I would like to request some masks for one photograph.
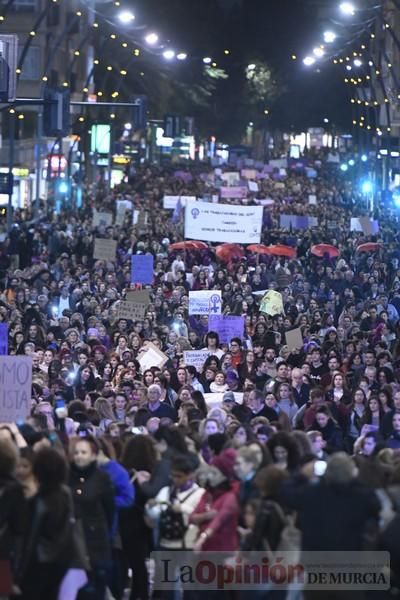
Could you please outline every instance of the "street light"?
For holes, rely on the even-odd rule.
[[[354,66],[357,67],[361,67],[363,63],[362,62],[359,58],[356,58],[353,62]]]
[[[175,53],[172,49],[168,49],[163,52],[163,57],[167,60],[171,60],[175,57]]]
[[[203,63],[207,65],[210,64],[211,64],[212,60],[212,58],[210,57],[204,57],[203,59]]]
[[[361,161],[363,162],[367,162],[368,158],[367,155],[363,154],[361,157]]]
[[[346,172],[348,169],[348,165],[346,164],[342,164],[340,165],[340,169],[342,172]]]
[[[307,66],[312,66],[316,61],[314,57],[310,56],[306,56],[303,60],[304,65]]]
[[[366,180],[361,184],[362,193],[366,195],[369,194],[371,194],[373,191],[373,184],[370,180]]]
[[[135,20],[135,15],[130,11],[122,11],[122,12],[118,14],[118,18],[121,23],[125,24],[129,24],[133,21]]]
[[[324,41],[326,43],[334,43],[337,37],[337,35],[332,31],[325,31],[323,35]]]
[[[149,33],[145,38],[146,43],[150,45],[154,45],[158,42],[159,38],[157,34],[153,32],[151,33]]]
[[[182,61],[186,60],[187,56],[187,54],[182,52],[178,54],[177,54],[176,58],[178,58],[176,59]]]
[[[248,71],[254,71],[256,68],[256,64],[252,63],[248,65],[247,68]]]
[[[326,125],[327,124],[329,123],[329,119],[328,118],[324,118],[323,121]]]
[[[342,13],[343,14],[347,16],[353,16],[355,13],[355,9],[354,5],[350,2],[342,2],[339,7],[339,8]]]
[[[315,47],[313,50],[313,52],[314,56],[318,58],[322,58],[324,56],[325,52],[322,47]]]

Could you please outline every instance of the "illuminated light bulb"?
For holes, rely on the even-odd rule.
[[[164,51],[163,54],[164,59],[168,60],[172,60],[175,56],[175,52],[172,49],[168,49]]]
[[[313,50],[313,54],[318,58],[322,58],[324,56],[325,52],[321,47],[315,47]]]
[[[130,24],[134,19],[135,21],[135,15],[130,11],[122,11],[118,16],[119,21],[124,24]]]
[[[159,38],[159,37],[156,33],[152,32],[147,35],[146,34],[145,40],[147,44],[152,45],[156,44],[158,42]]]

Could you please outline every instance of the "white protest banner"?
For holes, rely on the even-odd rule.
[[[175,210],[179,199],[182,207],[186,206],[187,201],[194,201],[196,200],[196,196],[181,196],[165,195],[163,198],[163,208],[166,210]]]
[[[96,238],[95,241],[93,257],[99,260],[110,261],[114,261],[116,258],[117,242],[114,240],[105,239],[101,238]]]
[[[222,173],[221,178],[228,186],[233,186],[238,183],[239,183],[240,179],[240,177],[239,173],[234,171],[235,172],[228,172]]]
[[[362,230],[365,235],[370,235],[373,233],[372,228],[372,223],[369,217],[360,217],[359,220]]]
[[[115,224],[121,226],[123,225],[125,217],[127,211],[131,211],[132,209],[132,202],[128,200],[117,200],[116,207],[116,215]]]
[[[137,359],[140,365],[142,373],[146,370],[152,367],[157,367],[161,368],[165,365],[169,358],[162,352],[153,344],[153,343],[145,341],[143,351],[141,351],[137,357]]]
[[[113,217],[112,213],[104,212],[99,212],[95,209],[93,212],[93,225],[94,227],[105,226],[111,226],[113,221]]]
[[[132,224],[134,225],[138,225],[140,227],[146,226],[147,224],[147,220],[148,216],[146,211],[140,211],[135,209],[133,212]]]
[[[189,291],[189,315],[198,315],[221,314],[222,301],[221,290],[203,290],[201,291]]]
[[[361,217],[357,218],[351,218],[350,227],[350,231],[362,232],[366,235],[375,234],[379,232],[379,222],[376,220],[370,219],[367,217]],[[369,220],[370,224],[366,223],[366,220]]]
[[[126,301],[121,301],[117,308],[116,315],[117,319],[125,319],[134,321],[139,320],[139,321],[144,319],[147,307],[147,305],[143,303],[138,303]]]
[[[0,422],[5,422],[9,423],[21,421],[25,421],[26,417],[30,414],[31,407],[32,381],[32,361],[31,357],[25,356],[16,356],[0,356]]]
[[[250,192],[258,192],[259,190],[258,184],[256,182],[252,181],[248,181],[248,187]]]
[[[276,202],[272,199],[267,198],[263,199],[255,199],[255,203],[262,206],[273,206],[275,203]]]
[[[260,206],[244,206],[217,204],[198,202],[192,202],[187,205],[185,213],[185,238],[213,242],[226,242],[243,244],[260,243],[263,215],[263,208]]]
[[[222,406],[224,393],[218,392],[216,393],[204,393],[204,397],[207,407],[210,409]],[[239,392],[234,392],[235,401],[239,404],[243,404],[243,393]]]
[[[194,350],[192,351],[184,351],[183,354],[184,362],[185,366],[194,366],[199,373],[201,373],[206,360],[212,353],[208,350]]]

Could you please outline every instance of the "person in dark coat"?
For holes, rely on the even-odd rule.
[[[325,475],[316,483],[293,478],[282,486],[279,496],[280,503],[288,509],[297,511],[299,520],[299,526],[303,534],[302,545],[303,551],[358,551],[363,549],[364,537],[369,524],[373,522],[377,525],[380,511],[380,502],[371,489],[358,483],[357,478],[358,470],[352,459],[343,452],[338,452],[329,459]]]
[[[240,504],[242,508],[251,500],[259,497],[259,490],[255,483],[255,479],[257,471],[260,466],[260,454],[255,449],[245,446],[240,448],[237,452],[234,468],[236,477],[240,480],[239,495]]]
[[[103,600],[110,568],[111,558],[111,534],[114,516],[114,490],[109,476],[99,468],[96,461],[98,453],[98,447],[94,439],[89,436],[78,440],[73,445],[72,461],[69,478],[69,483],[74,501],[76,518],[81,520],[88,552],[92,569],[91,580],[85,590],[84,598],[91,598],[98,600]]]
[[[65,484],[67,479],[67,463],[61,452],[52,448],[44,447],[36,453],[33,464],[33,472],[38,482],[38,494],[31,500],[30,513],[30,521],[24,549],[24,565],[21,575],[21,586],[24,600],[41,600],[45,598],[49,600],[57,600],[59,588],[63,579],[69,568],[72,550],[70,533],[73,516],[73,505],[71,495]]]
[[[179,454],[184,454],[188,451],[183,434],[178,429],[168,426],[162,426],[157,429],[154,435],[161,458],[156,464],[150,477],[144,479],[139,473],[138,480],[141,485],[141,491],[147,499],[154,498],[163,487],[169,485],[170,481],[170,471],[173,458],[177,452]]]
[[[314,422],[310,429],[313,431],[318,431],[321,433],[325,443],[325,450],[329,453],[335,452],[343,448],[343,432],[332,417],[328,408],[323,406],[317,410]]]
[[[149,556],[152,546],[152,531],[145,522],[144,509],[147,499],[138,480],[138,473],[152,473],[156,463],[156,451],[153,443],[149,436],[138,435],[128,440],[124,448],[121,463],[128,472],[133,483],[135,492],[135,502],[133,506],[121,509],[119,515],[120,519],[120,532],[123,550],[126,560],[133,573],[130,600],[148,600],[149,594],[149,584],[146,560]]]
[[[27,519],[27,506],[22,487],[14,477],[14,473],[17,465],[18,455],[16,447],[11,440],[5,439],[0,439],[0,556],[0,560],[3,561],[3,576],[6,569],[10,577],[10,585],[19,567],[19,563],[22,538]],[[2,594],[6,595],[5,590],[2,590]]]

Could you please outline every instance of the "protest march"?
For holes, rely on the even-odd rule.
[[[15,210],[13,226],[0,245],[0,597],[33,600],[166,600],[249,596],[297,600],[342,597],[328,592],[261,583],[256,591],[188,588],[170,574],[166,587],[158,556],[183,552],[182,562],[222,551],[235,561],[248,552],[267,552],[272,561],[282,551],[305,553],[381,551],[390,554],[390,566],[376,577],[386,582],[374,598],[394,597],[400,588],[399,516],[400,502],[400,250],[399,215],[389,204],[371,210],[353,184],[323,152],[313,150],[296,160],[278,156],[267,163],[239,159],[232,164],[215,168],[201,164],[180,168],[141,165],[130,170],[122,183],[111,190],[88,183],[82,209],[66,208],[59,213],[41,210],[38,221],[25,211]],[[370,598],[364,589],[354,588],[358,598]]]

